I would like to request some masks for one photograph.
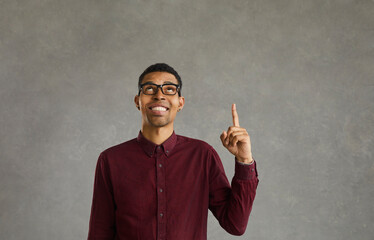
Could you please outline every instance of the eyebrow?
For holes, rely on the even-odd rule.
[[[162,84],[173,84],[178,85],[180,84],[176,83],[170,81],[166,81]],[[152,83],[153,84],[157,84],[151,81],[147,81],[142,84]]]

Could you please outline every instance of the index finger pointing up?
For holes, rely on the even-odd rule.
[[[236,103],[232,104],[232,114],[233,122],[233,126],[239,127],[239,119],[236,109],[236,104],[234,104]]]

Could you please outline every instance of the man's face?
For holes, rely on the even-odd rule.
[[[142,114],[142,124],[150,127],[154,127],[158,128],[166,126],[173,126],[173,123],[178,110],[183,108],[184,102],[184,97],[179,97],[178,92],[174,95],[164,95],[159,87],[155,95],[146,95],[141,92],[139,96],[135,96],[135,104],[139,107]],[[152,83],[160,85],[166,83],[171,83],[178,84],[178,82],[174,75],[167,72],[152,72],[145,75],[142,81],[142,84],[147,83]]]

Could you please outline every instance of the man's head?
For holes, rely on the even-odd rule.
[[[149,67],[140,75],[138,85],[139,90],[138,95],[135,96],[134,100],[135,104],[142,114],[142,128],[152,128],[169,127],[173,128],[173,124],[176,114],[184,107],[184,97],[181,96],[180,89],[182,83],[179,75],[173,68],[168,65],[163,63],[159,63]]]

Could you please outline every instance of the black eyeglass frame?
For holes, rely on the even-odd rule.
[[[148,95],[156,95],[159,88],[160,88],[162,93],[165,95],[169,96],[173,96],[176,95],[177,92],[179,97],[180,95],[180,85],[172,83],[167,83],[159,85],[154,83],[146,82],[148,83],[141,84],[139,90],[138,95],[140,95],[141,90],[142,92],[143,86],[150,85],[157,86],[157,89],[155,93],[153,94],[147,94],[143,92],[143,94]],[[176,89],[176,93],[174,94],[165,94],[163,90],[163,86],[170,86],[170,85],[174,86],[178,89]]]

